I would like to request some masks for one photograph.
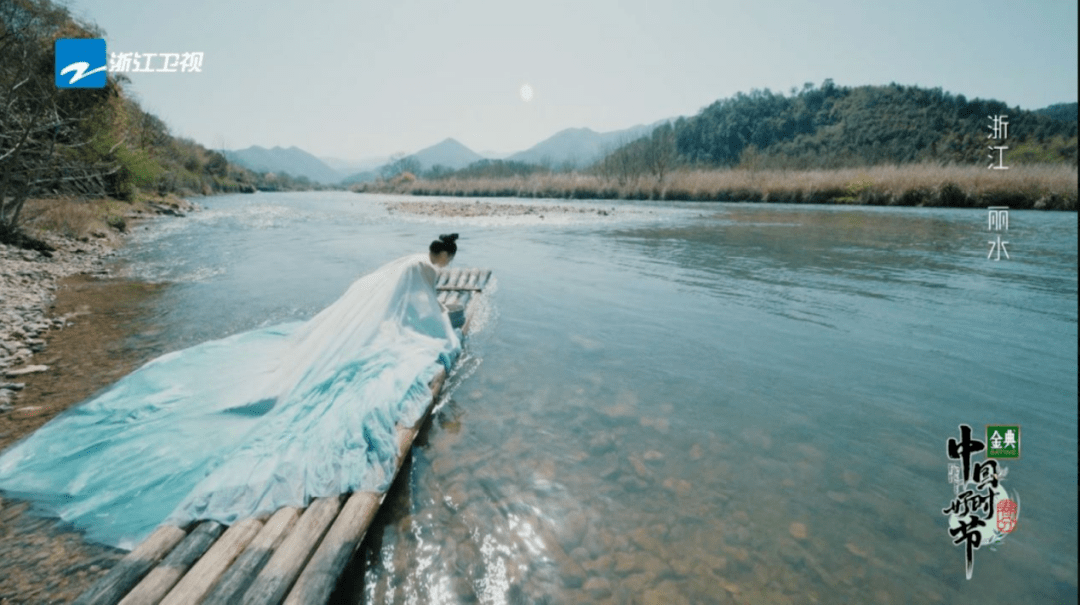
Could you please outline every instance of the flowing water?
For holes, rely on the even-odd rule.
[[[541,202],[610,212],[443,219],[386,212],[388,197],[335,192],[206,197],[204,211],[141,228],[123,255],[131,278],[172,284],[155,299],[154,328],[132,335],[129,346],[164,352],[265,325],[310,317],[341,295],[352,279],[396,257],[420,251],[440,232],[461,233],[456,266],[493,268],[496,282],[485,296],[458,373],[353,567],[344,597],[367,603],[898,603],[1077,602],[1077,214],[1012,211],[1007,235],[1009,260],[989,260],[986,210],[625,202]],[[963,547],[953,545],[943,510],[952,500],[946,442],[963,422],[982,432],[987,424],[1022,425],[1022,454],[1001,483],[1022,501],[1019,525],[1002,544],[975,551],[973,579],[965,580]]]

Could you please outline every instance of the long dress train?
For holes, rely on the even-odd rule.
[[[394,423],[415,423],[432,397],[428,384],[442,364],[448,369],[460,351],[460,338],[438,303],[434,287],[436,271],[425,254],[398,259],[354,282],[341,298],[308,321],[283,324],[212,341],[155,358],[99,395],[69,410],[0,455],[0,490],[35,503],[86,532],[88,539],[130,550],[164,520],[180,524],[200,518],[227,523],[289,505],[304,506],[311,498],[364,489],[383,490],[389,486],[396,460]]]

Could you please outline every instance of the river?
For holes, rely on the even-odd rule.
[[[606,201],[542,201],[609,212],[442,219],[386,211],[388,196],[310,192],[204,197],[204,211],[142,227],[122,252],[125,274],[135,279],[171,284],[153,299],[152,328],[132,335],[128,346],[157,354],[269,324],[310,317],[341,295],[352,279],[397,257],[420,251],[439,233],[461,233],[455,266],[491,268],[495,276],[450,389],[367,539],[342,595],[358,602],[481,603],[549,602],[780,603],[1077,603],[1077,214],[1013,210],[1006,236],[1009,259],[989,260],[986,210]],[[962,423],[985,439],[985,425],[1020,425],[1021,458],[1007,461],[1002,485],[1020,498],[1019,524],[1003,543],[975,551],[973,579],[964,579],[964,547],[954,545],[942,510],[952,502],[946,443]]]

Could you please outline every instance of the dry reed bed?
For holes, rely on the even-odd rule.
[[[948,166],[924,164],[828,170],[682,170],[669,173],[659,184],[653,175],[621,180],[577,173],[534,175],[523,177],[482,179],[402,180],[388,184],[373,184],[359,190],[381,191],[421,195],[596,199],[642,199],[704,201],[739,201],[797,203],[827,203],[916,206],[975,207],[1003,205],[1012,207],[1076,211],[1077,207],[1078,177],[1076,168],[1062,165],[1015,165],[1006,170],[991,170],[984,166]]]

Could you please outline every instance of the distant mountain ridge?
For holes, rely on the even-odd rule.
[[[416,152],[406,157],[418,161],[422,170],[426,170],[436,166],[440,166],[454,170],[460,169],[485,158],[453,138],[448,138],[436,144]]]
[[[331,157],[324,157],[320,156],[318,159],[343,176],[358,172],[376,169],[389,161],[389,156],[381,156],[373,157],[357,160],[353,160]]]
[[[558,167],[570,165],[576,168],[585,167],[621,145],[648,134],[658,125],[672,121],[671,119],[601,134],[588,128],[567,128],[523,151],[510,154],[487,152],[483,154],[477,153],[455,139],[449,138],[406,156],[405,159],[415,160],[422,172],[438,166],[451,170],[457,170],[486,159],[497,159]],[[377,180],[391,158],[371,158],[367,160],[355,161],[336,158],[319,158],[295,146],[285,148],[278,146],[269,149],[257,146],[239,150],[227,150],[223,153],[229,161],[259,173],[271,172],[288,174],[295,177],[304,177],[321,184],[349,184]]]
[[[570,165],[576,168],[582,168],[601,158],[606,153],[626,143],[651,133],[658,125],[674,121],[666,119],[650,124],[636,126],[612,132],[600,133],[588,128],[570,128],[563,130],[525,150],[510,154],[489,152],[477,153],[455,139],[448,138],[436,144],[404,157],[405,160],[415,160],[422,172],[438,166],[451,170],[459,170],[481,160],[496,159],[533,164],[543,164],[556,168]],[[343,184],[373,181],[379,178],[381,172],[388,164],[379,167],[362,170],[343,178]]]
[[[245,149],[233,151],[226,150],[223,153],[228,160],[256,172],[286,173],[294,177],[305,177],[320,184],[333,184],[341,181],[343,175],[313,155],[295,146],[284,148],[278,146],[268,149],[258,146],[252,146]]]
[[[674,120],[667,119],[646,125],[639,125],[625,129],[603,133],[599,133],[589,128],[569,128],[561,131],[526,150],[509,155],[505,160],[537,164],[548,164],[553,167],[571,165],[576,168],[585,167],[600,159],[607,153],[623,145],[651,133],[657,126]]]

